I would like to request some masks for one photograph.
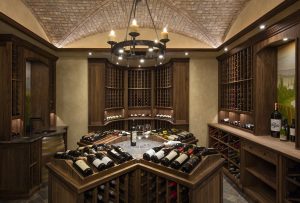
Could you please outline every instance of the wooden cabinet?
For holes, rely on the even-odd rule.
[[[105,59],[89,59],[89,130],[106,129],[130,129],[134,120],[136,124],[151,124],[152,128],[158,128],[174,126],[188,130],[189,118],[189,61],[185,59],[173,59],[168,63],[164,65],[156,67],[140,68],[130,68],[117,66],[109,62]]]
[[[224,167],[224,174],[234,181],[238,187],[244,191],[250,198],[258,202],[275,202],[279,203],[284,202],[295,202],[299,201],[299,192],[300,157],[300,151],[294,148],[293,143],[289,142],[283,142],[269,136],[258,136],[221,124],[209,124],[209,145],[212,147],[216,147],[227,161]],[[237,170],[229,170],[235,167],[227,167],[234,161],[228,156],[228,151],[232,148],[232,144],[230,144],[233,139],[241,143],[235,147],[240,146],[237,158],[240,164],[233,164],[239,169],[240,175],[238,179],[235,173],[230,173]]]

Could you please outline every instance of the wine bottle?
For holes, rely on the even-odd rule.
[[[190,148],[190,149],[181,154],[176,160],[172,162],[170,166],[175,169],[179,169],[190,157],[191,154],[193,154],[193,148]]]
[[[173,148],[164,148],[154,154],[151,158],[151,162],[152,161],[156,163],[159,163],[161,159],[167,155]]]
[[[282,124],[282,116],[280,112],[278,110],[278,103],[275,103],[274,108],[274,110],[271,115],[271,136],[277,138],[281,137],[280,136],[280,132]]]
[[[81,152],[78,150],[67,150],[66,153],[71,156],[73,157],[77,157],[81,156]]]
[[[71,156],[67,154],[69,153],[65,152],[57,152],[54,154],[54,158],[57,159],[67,159],[71,160],[74,158]]]
[[[202,156],[213,155],[214,154],[218,154],[219,152],[214,148],[205,148],[201,153]]]
[[[155,147],[151,149],[150,149],[143,154],[143,159],[148,160],[146,161],[150,161],[152,156],[156,154],[155,153],[161,150],[164,146],[165,145],[160,145],[162,146]]]
[[[190,173],[198,164],[199,162],[200,164],[201,158],[201,154],[200,153],[192,155],[190,159],[183,165],[181,170],[186,173]]]
[[[110,167],[114,166],[114,162],[108,157],[104,155],[101,153],[96,153],[95,156],[99,159],[105,164],[106,168],[110,168]]]
[[[132,160],[133,159],[132,155],[127,152],[123,150],[124,149],[119,146],[116,146],[112,145],[112,149],[113,148],[119,153],[125,157],[127,161]]]
[[[131,144],[131,146],[136,146],[137,134],[136,128],[134,120],[133,121],[131,132],[131,138],[130,136],[131,140],[130,138]]]
[[[80,159],[74,159],[73,161],[73,165],[76,170],[82,175],[85,177],[93,174],[93,173],[92,169],[88,166],[84,160]]]
[[[289,129],[288,123],[287,119],[284,119],[282,123],[281,129],[280,132],[280,141],[288,141]]]
[[[290,140],[291,142],[295,142],[295,119],[292,119],[292,123],[290,127]]]
[[[177,158],[178,156],[179,158],[180,152],[182,152],[184,148],[183,147],[178,149],[173,149],[170,153],[161,160],[161,164],[165,166],[169,166],[171,162]]]
[[[126,159],[123,155],[119,153],[114,149],[111,149],[107,151],[108,155],[112,157],[118,164],[124,163],[126,160]]]
[[[88,155],[87,157],[87,161],[91,164],[93,165],[100,171],[104,170],[106,167],[105,163],[96,157],[97,156],[92,155]]]

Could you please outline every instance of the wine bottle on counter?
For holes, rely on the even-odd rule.
[[[88,155],[87,157],[87,161],[91,164],[93,165],[100,171],[104,170],[106,168],[106,164],[101,160],[96,157],[97,156],[92,155]]]
[[[126,160],[126,159],[123,155],[119,153],[114,149],[111,149],[107,151],[108,155],[112,157],[118,164],[124,163]]]
[[[190,156],[193,154],[193,150],[195,149],[192,148],[190,148],[184,152],[176,159],[172,162],[170,166],[175,169],[179,169],[185,162],[189,160]]]
[[[85,177],[93,174],[93,171],[92,170],[87,164],[84,160],[80,159],[74,159],[73,161],[73,165],[76,170],[82,175]]]
[[[130,139],[131,143],[131,146],[136,146],[137,134],[135,123],[134,119],[133,122],[131,131],[131,135]]]
[[[192,155],[190,159],[183,165],[181,170],[186,173],[190,173],[198,164],[199,163],[200,163],[202,159],[201,158],[201,153],[197,153],[197,154]]]
[[[217,149],[213,148],[207,148],[203,149],[203,151],[201,153],[202,156],[206,156],[210,155],[217,154],[219,153]]]
[[[133,159],[132,155],[127,152],[123,150],[124,149],[119,146],[112,145],[111,147],[116,150],[116,151],[122,155],[126,158],[126,161],[128,161]]]
[[[278,110],[278,103],[275,103],[274,108],[274,110],[271,115],[271,136],[277,138],[281,137],[280,136],[280,132],[282,124],[282,116],[280,112]]]
[[[109,168],[114,166],[114,164],[113,160],[110,159],[110,158],[99,152],[94,155],[99,159],[105,164],[106,168]]]
[[[156,154],[155,153],[159,151],[163,148],[164,148],[164,145],[160,145],[162,146],[155,147],[151,149],[150,149],[143,154],[143,159],[148,160],[146,161],[150,161],[152,156]]]
[[[156,163],[159,163],[161,159],[167,155],[173,148],[164,148],[154,154],[151,158],[151,162],[152,161]]]
[[[71,160],[74,158],[71,156],[66,152],[57,152],[54,154],[54,158],[57,159],[66,159]]]
[[[173,160],[174,160],[179,157],[180,153],[184,150],[184,147],[180,147],[182,148],[174,149],[166,156],[161,160],[161,164],[165,166],[169,166]]]
[[[82,153],[78,150],[67,150],[66,153],[71,156],[73,157],[77,157],[81,156]]]
[[[290,140],[291,142],[295,142],[295,119],[292,119],[292,123],[290,127],[290,131],[289,136],[290,134]]]
[[[280,141],[288,141],[289,129],[288,123],[287,119],[284,119],[282,123],[281,129],[280,132]]]

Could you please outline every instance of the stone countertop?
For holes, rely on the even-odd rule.
[[[39,132],[41,133],[34,133],[29,135],[31,136],[23,136],[15,137],[11,140],[7,141],[0,141],[0,144],[11,143],[28,143],[33,142],[39,139],[41,139],[45,137],[49,137],[58,135],[59,134],[65,133],[67,131],[67,127],[65,126],[60,126],[56,127],[50,128],[45,131]]]

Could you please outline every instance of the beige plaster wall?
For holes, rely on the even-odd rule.
[[[242,10],[235,20],[227,33],[227,34],[224,41],[226,41],[246,27],[252,23],[271,10],[284,1],[285,0],[252,0],[247,3],[247,4]]]
[[[108,36],[108,32],[104,33],[98,33],[76,41],[70,43],[64,46],[64,48],[107,48],[110,46],[107,44]],[[212,47],[208,45],[195,39],[182,35],[174,33],[169,33],[169,37],[170,41],[167,45],[168,48],[210,48]],[[153,40],[157,38],[155,33],[152,29],[142,28],[144,29],[139,29],[140,34],[142,34],[137,38],[142,39],[153,39]],[[115,30],[116,34],[117,40],[118,41],[124,40],[124,38],[126,30]],[[158,29],[158,34],[160,38],[160,32]]]
[[[88,131],[88,74],[88,66],[86,57],[62,57],[57,61],[56,80],[56,102],[57,106],[56,109],[58,118],[57,125],[68,125],[68,148],[74,148],[77,146],[76,142],[79,141],[80,137]]]
[[[84,134],[88,131],[88,88],[87,57],[61,57],[57,63],[57,80],[56,84],[57,92],[57,107],[58,125],[69,125],[68,144],[68,148],[76,148],[76,143],[80,138]],[[207,141],[207,122],[216,122],[218,99],[218,85],[217,60],[213,57],[193,57],[190,61],[190,131],[193,132],[198,139],[201,145],[206,145]]]
[[[35,17],[31,12],[24,4],[21,0],[0,0],[0,12],[4,13],[6,15],[33,32],[48,41],[50,40],[48,38],[42,27]]]
[[[190,119],[190,130],[199,140],[199,145],[207,145],[207,123],[217,122],[218,100],[218,63],[215,57],[209,58],[191,58],[190,63],[190,107],[189,111]]]

